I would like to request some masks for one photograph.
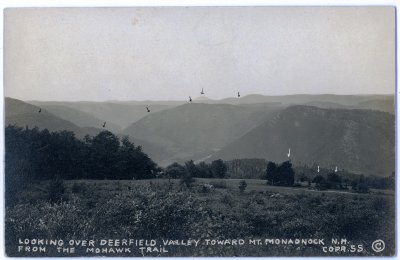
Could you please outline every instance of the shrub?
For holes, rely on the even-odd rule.
[[[247,184],[245,180],[241,180],[243,181],[240,181],[239,186],[240,193],[241,191],[243,193],[245,190],[247,186]]]

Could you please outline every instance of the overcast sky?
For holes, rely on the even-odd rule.
[[[175,7],[160,8],[65,8],[7,9],[5,13],[5,95],[24,100],[182,100],[199,96],[202,87],[209,98],[218,99],[235,96],[239,90],[242,96],[250,94],[281,95],[302,93],[311,94],[331,93],[336,94],[395,94],[395,9],[391,7]]]

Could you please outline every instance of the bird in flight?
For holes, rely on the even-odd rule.
[[[204,93],[204,91],[202,87],[202,91],[200,93],[202,96]]]
[[[41,109],[40,107],[38,113],[41,113]]]
[[[319,164],[318,167],[317,171],[319,174],[320,171]]]
[[[106,122],[104,122],[102,126],[104,128],[106,124]]]
[[[290,147],[289,150],[288,154],[287,155],[289,159],[290,157]]]
[[[148,106],[146,106],[147,112],[150,112],[150,108],[149,110]]]
[[[192,102],[192,99],[189,95],[189,102]]]
[[[240,92],[237,93],[238,98],[240,98]]]
[[[338,170],[336,165],[335,170],[336,173]]]

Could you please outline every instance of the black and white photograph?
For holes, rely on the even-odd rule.
[[[290,257],[394,256],[396,252],[396,166],[395,162],[396,60],[396,6],[160,6],[76,7],[12,7],[4,9],[4,250],[7,257]]]

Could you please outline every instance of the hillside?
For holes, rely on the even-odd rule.
[[[55,115],[60,118],[71,122],[80,127],[85,127],[102,128],[104,121],[86,112],[70,107],[62,105],[42,105],[41,108]],[[108,122],[107,121],[105,129],[113,132],[117,133],[121,131],[121,126]]]
[[[76,135],[76,136],[81,138],[85,136],[86,134],[93,135],[97,134],[101,129],[91,127],[87,127],[81,128],[74,124],[66,120],[59,118],[43,108],[40,113],[38,112],[40,108],[37,106],[32,105],[16,99],[5,97],[5,126],[10,124],[15,125],[22,127],[28,126],[30,128],[37,127],[40,129],[44,129],[46,128],[50,131],[63,131],[61,130],[73,131]]]
[[[323,167],[331,168],[335,166],[358,173],[371,174],[379,176],[388,176],[394,169],[394,155],[395,145],[394,116],[388,113],[366,110],[324,109],[306,106],[293,106],[284,110],[272,119],[255,128],[242,137],[226,146],[208,159],[208,161],[220,158],[226,160],[246,158],[260,158],[280,162],[287,159],[288,148],[291,148],[291,161],[298,161],[309,164],[317,163]]]
[[[68,107],[82,112],[90,115],[102,121],[105,121],[112,125],[116,125],[120,128],[124,128],[128,126],[132,123],[137,121],[147,115],[146,102],[117,102],[113,103],[109,102],[88,102],[84,101],[80,102],[55,102],[33,101],[29,101],[29,103],[39,106],[59,106]],[[175,103],[171,103],[171,105],[167,105],[154,103],[149,101],[149,107],[151,112],[155,112],[164,110],[175,106]]]
[[[102,102],[84,101],[75,102],[61,101],[28,101],[27,103],[42,107],[46,107],[49,111],[63,119],[70,121],[80,126],[85,126],[98,127],[98,120],[107,122],[111,131],[118,132],[136,122],[147,115],[146,105],[153,113],[173,108],[188,103],[188,100],[180,101],[161,100],[157,101],[145,100],[147,101],[119,101],[115,100]],[[394,95],[334,95],[330,94],[314,95],[304,94],[277,96],[270,96],[255,94],[246,95],[242,92],[242,97],[236,98],[236,93],[232,93],[233,97],[219,100],[210,99],[204,96],[192,96],[193,103],[212,104],[225,104],[247,106],[266,104],[270,105],[275,104],[284,107],[292,105],[307,105],[325,108],[355,108],[376,110],[393,113],[394,109]],[[63,108],[69,108],[74,110],[67,110]],[[77,114],[78,110],[82,114]]]
[[[272,103],[277,102],[288,105],[300,104],[304,104],[316,102],[325,106],[328,103],[332,104],[336,106],[355,106],[362,102],[373,100],[394,100],[394,95],[344,95],[322,94],[318,95],[302,94],[289,95],[279,96],[270,96],[255,94],[249,95],[244,95],[240,98],[228,98],[220,100],[214,101],[215,103],[234,104],[241,104],[264,103]]]
[[[149,115],[128,127],[122,133],[164,148],[164,152],[148,153],[155,158],[163,158],[158,162],[165,165],[175,161],[181,162],[192,159],[196,160],[211,154],[236,139],[263,122],[273,113],[279,109],[275,108],[266,109],[263,107],[244,107],[225,104],[205,104],[191,103],[156,113],[149,113]]]
[[[394,99],[382,100],[376,99],[372,99],[374,100],[370,100],[361,102],[356,106],[359,108],[364,109],[368,109],[381,111],[386,112],[393,114],[395,114]]]

